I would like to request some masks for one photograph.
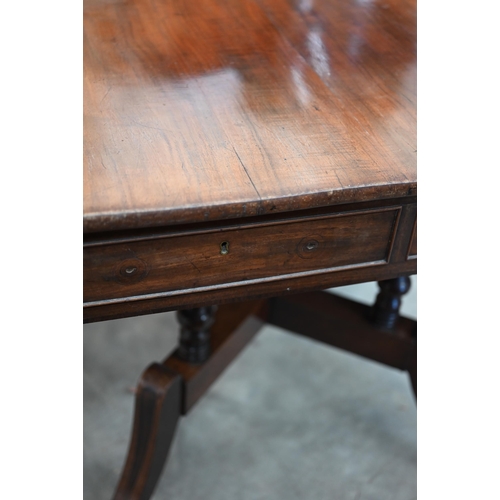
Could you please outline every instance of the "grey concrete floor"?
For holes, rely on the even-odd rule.
[[[170,457],[153,499],[186,500],[260,500],[269,499],[416,500],[416,408],[407,375],[401,372],[272,327],[267,327],[262,330],[187,416],[181,420],[170,453]],[[157,315],[85,325],[84,330],[84,435],[84,500],[110,499],[119,475],[127,449],[133,414],[134,397],[131,390],[145,367],[153,361],[160,361],[176,346],[177,326],[173,312]],[[377,290],[376,283],[337,288],[336,293],[367,303],[373,302]],[[403,303],[403,314],[416,318],[416,278],[412,278],[412,290]]]

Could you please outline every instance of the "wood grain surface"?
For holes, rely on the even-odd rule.
[[[236,218],[338,204],[416,195],[416,2],[412,0],[289,0],[84,0],[84,231],[89,233]]]

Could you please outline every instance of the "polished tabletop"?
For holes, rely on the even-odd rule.
[[[345,203],[416,195],[416,0],[107,0],[84,0],[84,232],[122,230],[243,217]]]

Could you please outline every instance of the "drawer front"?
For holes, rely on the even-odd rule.
[[[299,273],[329,272],[337,268],[386,262],[389,257],[395,228],[400,208],[388,209],[250,225],[202,232],[168,235],[155,239],[84,247],[84,303],[170,292],[193,291],[198,288],[231,284],[246,283],[250,280],[266,280]]]

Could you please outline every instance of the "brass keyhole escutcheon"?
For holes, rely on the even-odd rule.
[[[220,253],[223,255],[225,255],[229,253],[229,242],[227,241],[222,241],[220,245]]]

